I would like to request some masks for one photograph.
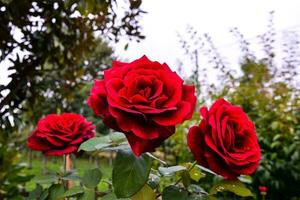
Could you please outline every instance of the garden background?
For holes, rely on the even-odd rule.
[[[103,77],[103,70],[111,67],[111,62],[116,59],[130,61],[144,54],[148,54],[154,58],[156,51],[164,56],[160,57],[161,62],[166,62],[188,82],[197,85],[198,104],[196,109],[223,96],[234,104],[241,105],[244,110],[255,123],[262,154],[262,159],[258,170],[248,182],[257,199],[262,199],[258,187],[267,186],[267,199],[300,199],[300,75],[300,40],[297,24],[278,30],[276,26],[277,12],[270,12],[273,6],[270,2],[270,10],[265,12],[267,17],[260,20],[265,22],[264,32],[249,38],[247,31],[240,30],[233,21],[232,27],[225,27],[233,37],[235,42],[223,44],[235,47],[239,51],[232,51],[224,57],[224,45],[218,46],[215,42],[220,40],[204,29],[200,30],[194,25],[185,24],[184,28],[172,31],[177,39],[176,44],[165,46],[163,51],[156,50],[162,48],[158,43],[168,40],[162,33],[161,25],[150,27],[155,30],[151,34],[142,19],[151,16],[151,9],[147,11],[147,3],[137,0],[124,1],[102,0],[83,1],[79,0],[51,1],[25,1],[4,0],[0,2],[1,75],[0,96],[1,127],[0,140],[0,199],[19,199],[35,188],[38,176],[59,169],[62,163],[60,158],[44,158],[41,153],[31,152],[26,146],[26,139],[34,129],[38,120],[47,113],[75,112],[84,115],[97,126],[97,135],[106,135],[110,132],[85,104],[94,79]],[[199,118],[196,113],[192,120],[178,126],[176,133],[157,150],[156,155],[173,164],[188,162],[193,159],[186,145],[187,130],[191,125],[198,124]],[[82,169],[92,165],[101,169],[105,181],[110,176],[114,153],[79,153],[75,168]],[[158,34],[162,40],[155,42],[146,50],[140,50],[137,42],[141,43]],[[165,21],[163,19],[153,24],[162,24],[167,28],[177,21]],[[98,186],[99,192],[109,187],[102,181]],[[164,9],[166,16],[172,7],[171,2]],[[216,24],[212,18],[211,26],[222,26],[222,19]],[[215,13],[220,5],[216,4],[210,7]],[[180,51],[174,53],[173,45],[177,45]],[[293,7],[293,2],[288,1],[282,4],[288,4]],[[225,194],[223,198],[237,198]],[[180,3],[194,5],[190,1]],[[183,18],[186,11],[178,14]],[[197,19],[197,13],[194,13],[193,18]],[[248,13],[255,15],[255,10]],[[199,2],[198,6],[206,7]],[[156,7],[161,6],[158,1]],[[168,52],[168,55],[159,52]],[[84,172],[79,171],[79,176]]]

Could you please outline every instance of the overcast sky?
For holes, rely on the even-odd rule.
[[[235,39],[229,30],[234,27],[238,27],[240,31],[244,34],[246,38],[256,43],[255,39],[257,35],[264,33],[267,29],[268,21],[270,17],[270,11],[274,11],[274,18],[275,28],[279,34],[287,30],[299,30],[300,26],[300,0],[204,0],[144,0],[142,8],[149,13],[142,18],[141,23],[146,39],[139,43],[134,42],[130,43],[128,50],[124,52],[124,46],[127,41],[124,41],[116,45],[116,55],[132,60],[138,58],[144,54],[148,56],[150,59],[165,62],[174,69],[178,66],[177,59],[185,61],[186,56],[183,56],[183,52],[178,41],[177,33],[185,34],[187,25],[191,25],[201,34],[207,33],[212,36],[213,41],[224,56],[228,58],[229,62],[233,65],[237,64],[238,58],[238,46]],[[191,69],[191,63],[183,62],[188,66],[182,66],[188,74]]]
[[[140,22],[146,39],[139,43],[133,42],[129,43],[129,48],[125,52],[124,45],[129,41],[122,41],[117,44],[112,44],[116,51],[115,54],[122,58],[131,61],[140,57],[145,54],[151,59],[166,63],[175,70],[178,64],[178,60],[184,61],[183,68],[187,74],[193,66],[186,59],[178,41],[177,33],[184,35],[186,30],[187,25],[191,25],[200,33],[207,33],[211,35],[216,45],[224,56],[228,58],[232,65],[237,64],[238,54],[238,45],[235,44],[236,39],[229,33],[230,28],[237,27],[245,36],[251,40],[266,30],[270,11],[275,11],[274,19],[275,27],[278,32],[295,29],[299,30],[300,22],[300,0],[208,0],[143,0],[142,8],[149,13],[143,16]],[[7,75],[6,63],[1,63],[0,70],[0,83],[8,83]]]

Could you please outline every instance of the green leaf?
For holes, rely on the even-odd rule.
[[[163,191],[162,196],[162,200],[188,200],[188,192],[173,185],[166,187]]]
[[[180,177],[181,175],[183,185],[187,188],[191,183],[191,180],[189,172],[185,170],[185,171],[180,172]]]
[[[128,143],[126,142],[127,143],[123,143],[116,145],[118,146],[113,146],[105,147],[102,149],[100,150],[105,151],[111,151],[126,150],[130,150],[130,147]]]
[[[81,144],[78,150],[79,152],[80,150],[87,151],[95,151],[95,150],[110,146],[110,138],[106,136],[102,137],[95,137],[88,140]]]
[[[194,184],[191,184],[187,189],[189,193],[199,194],[204,195],[208,195],[208,194],[203,188],[198,185]]]
[[[126,138],[124,134],[119,132],[115,132],[106,136],[100,137],[95,137],[88,140],[81,144],[78,150],[78,151],[82,150],[86,151],[105,150],[110,150],[109,147],[118,145],[122,145],[122,142],[126,141]]]
[[[70,180],[77,181],[82,179],[78,176],[73,174],[69,174],[60,178],[63,180]]]
[[[201,173],[201,169],[197,166],[194,166],[189,172],[191,179],[192,179],[197,182],[202,178],[206,176],[206,174],[202,172]]]
[[[160,176],[156,175],[157,174],[150,173],[148,182],[147,183],[150,187],[154,189],[158,187],[159,185],[160,180]]]
[[[117,200],[117,198],[114,193],[110,193],[106,195],[101,198],[101,200]]]
[[[49,190],[49,200],[55,200],[64,199],[61,196],[63,195],[65,191],[64,190],[64,186],[61,184],[56,184],[52,185],[48,190]]]
[[[87,170],[84,175],[82,179],[83,184],[88,188],[92,188],[91,189],[96,187],[100,181],[102,177],[102,174],[100,170],[96,168],[95,169]]]
[[[41,195],[43,190],[42,186],[38,184],[34,190],[30,192],[28,197],[27,200],[33,200],[38,199]]]
[[[88,190],[85,190],[83,194],[80,198],[80,200],[94,200],[95,198],[95,191],[90,189],[86,189]]]
[[[214,185],[211,189],[209,193],[210,195],[214,195],[218,193],[219,192],[227,191],[232,192],[239,196],[244,197],[246,197],[253,196],[252,192],[247,188],[246,188],[244,184],[243,184],[239,181],[234,181],[224,180]]]
[[[48,174],[50,175],[46,175],[40,176],[35,178],[34,181],[39,184],[50,184],[58,181],[58,178],[56,174]]]
[[[119,132],[115,132],[111,134],[109,134],[109,135],[112,142],[116,143],[120,143],[125,141],[126,139],[125,135],[123,133]]]
[[[176,173],[177,172],[185,170],[187,170],[187,168],[183,166],[172,166],[170,167],[159,167],[158,170],[163,176],[170,176]]]
[[[80,194],[84,192],[83,188],[79,186],[75,186],[71,188],[64,193],[62,197],[70,197],[75,195]]]
[[[152,188],[147,184],[145,184],[144,187],[133,196],[132,195],[131,200],[155,200],[156,195]]]
[[[117,198],[115,194],[114,193],[110,193],[106,195],[102,197],[101,196],[101,200],[130,200],[130,198]]]
[[[40,196],[39,200],[43,200],[47,199],[47,198],[49,194],[48,190],[44,190]]]
[[[152,159],[148,155],[144,154],[137,158],[130,150],[119,150],[116,157],[113,167],[112,177],[112,181],[115,194],[119,198],[123,198],[130,197],[140,190],[145,184],[148,179],[151,168],[152,163]]]

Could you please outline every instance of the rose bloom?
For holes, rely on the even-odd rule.
[[[68,154],[76,152],[81,143],[90,138],[95,137],[95,126],[92,125],[92,122],[88,122],[83,116],[79,114],[69,113],[64,113],[60,115],[56,114],[50,114],[43,118],[38,121],[37,127],[33,133],[29,137],[27,141],[27,146],[31,149],[38,151],[42,151],[46,156],[59,156],[64,154]]]
[[[257,169],[260,159],[260,150],[254,125],[243,111],[241,107],[235,106],[231,104],[223,99],[219,99],[213,104],[209,110],[205,107],[200,108],[200,112],[203,118],[199,126],[194,126],[189,129],[187,140],[188,145],[195,158],[199,164],[210,169],[228,179],[234,179],[241,174],[249,175]]]
[[[266,186],[259,186],[259,191],[263,193],[266,193],[268,189]]]
[[[88,103],[95,113],[102,118],[104,123],[110,127],[125,134],[135,155],[139,156],[144,152],[154,151],[163,141],[175,132],[175,126],[183,121],[192,117],[196,101],[194,86],[188,85],[184,85],[182,80],[176,73],[171,71],[167,64],[162,64],[150,61],[145,55],[143,57],[130,63],[125,63],[114,61],[111,69],[104,71],[104,80],[96,80],[92,88],[88,99]]]

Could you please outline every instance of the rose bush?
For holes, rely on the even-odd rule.
[[[258,166],[260,159],[260,150],[254,125],[243,111],[241,107],[235,106],[231,104],[223,99],[218,99],[209,110],[205,107],[200,108],[200,112],[203,118],[199,126],[194,126],[190,128],[187,139],[188,146],[199,164],[210,169],[228,179],[233,179],[242,174],[248,175],[254,172]]]
[[[92,123],[87,121],[83,116],[79,114],[69,113],[64,113],[60,115],[56,114],[50,114],[43,118],[38,121],[37,127],[33,133],[29,137],[27,141],[27,146],[31,149],[38,151],[42,151],[45,155],[50,156],[58,156],[62,155],[76,152],[80,144],[84,141],[95,136],[95,126],[92,125]]]
[[[194,86],[188,85],[184,85],[182,80],[176,73],[171,71],[167,64],[162,64],[150,61],[145,55],[143,57],[130,63],[125,63],[114,61],[111,69],[104,71],[104,80],[96,80],[91,90],[88,100],[88,105],[93,109],[96,114],[102,118],[104,123],[110,127],[125,134],[135,155],[139,156],[144,152],[152,151],[162,143],[167,138],[175,132],[175,126],[183,121],[191,118],[193,113],[196,101]]]

